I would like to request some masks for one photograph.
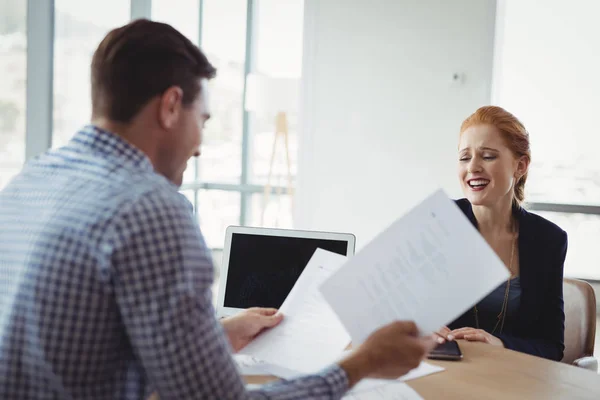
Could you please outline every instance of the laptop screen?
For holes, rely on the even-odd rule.
[[[348,242],[344,240],[337,240],[306,238],[273,236],[232,233],[231,244],[224,300],[224,306],[233,308],[266,307],[279,308],[291,290],[317,248],[321,248],[347,257],[348,247]]]

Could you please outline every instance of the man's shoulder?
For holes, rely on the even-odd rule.
[[[114,215],[113,225],[120,231],[124,230],[132,234],[146,233],[150,231],[160,231],[166,235],[196,230],[192,205],[183,194],[179,193],[175,187],[169,184],[153,183],[133,185],[127,195],[123,197]]]
[[[182,214],[188,217],[194,211],[191,204],[184,195],[178,192],[176,188],[158,183],[159,184],[150,184],[137,186],[127,200],[132,210],[140,211],[151,212],[155,215],[174,214]]]

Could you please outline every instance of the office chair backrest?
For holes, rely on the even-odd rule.
[[[593,355],[596,326],[596,301],[594,291],[589,283],[579,280],[565,278],[563,284],[564,309],[565,313],[565,347],[564,356],[562,362],[572,364],[576,359]]]

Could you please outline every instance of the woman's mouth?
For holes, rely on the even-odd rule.
[[[481,179],[472,179],[468,181],[467,182],[472,191],[480,191],[484,189],[490,182],[490,180],[479,178]]]

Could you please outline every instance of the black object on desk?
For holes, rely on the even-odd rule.
[[[433,359],[442,360],[450,360],[457,361],[462,359],[463,357],[462,353],[458,344],[456,341],[447,341],[442,344],[438,344],[437,347],[433,349],[427,358]]]

